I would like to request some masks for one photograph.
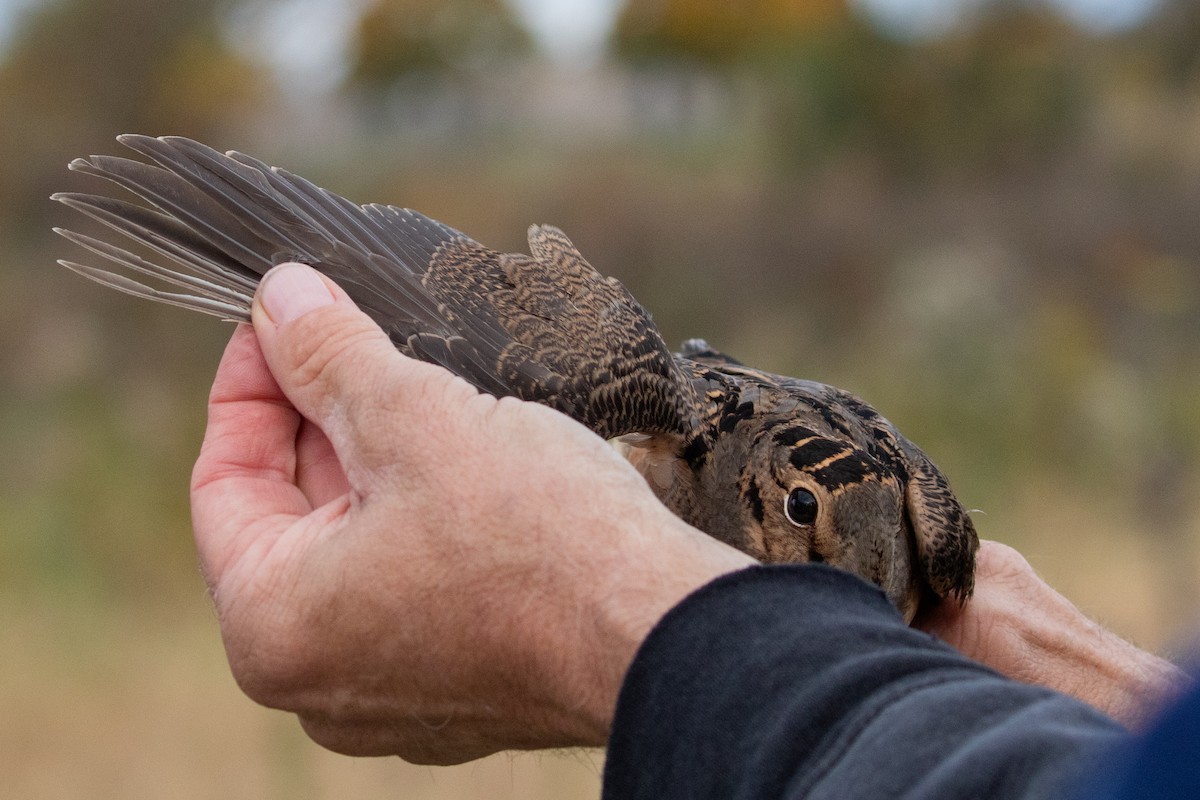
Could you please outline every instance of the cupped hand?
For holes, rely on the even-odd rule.
[[[226,350],[211,392],[208,430],[192,479],[193,523],[203,571],[212,592],[233,673],[246,693],[263,704],[296,712],[309,736],[333,750],[358,755],[395,754],[419,763],[455,763],[502,749],[604,744],[622,677],[640,641],[662,614],[694,588],[753,561],[682,523],[657,501],[641,479],[607,444],[578,424],[542,406],[484,395],[450,373],[403,356],[339,288],[306,267],[285,264],[267,275],[253,306],[254,327],[239,326]]]

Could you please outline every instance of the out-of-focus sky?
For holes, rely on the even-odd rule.
[[[246,35],[243,43],[285,73],[293,74],[299,83],[320,89],[337,83],[354,16],[370,0],[268,0],[247,4],[237,19],[254,24],[234,27],[255,33]],[[590,65],[597,58],[624,0],[509,0],[550,57],[564,65]],[[901,37],[933,36],[964,22],[989,0],[850,0],[881,26]],[[1158,7],[1160,0],[1026,0],[1053,6],[1083,27],[1100,32],[1118,31],[1136,26]],[[45,0],[0,0],[0,55],[22,11]]]
[[[370,0],[269,0],[246,6],[257,23],[240,27],[247,39],[284,77],[286,82],[310,89],[332,87],[340,76],[354,15]],[[601,56],[605,42],[625,0],[508,0],[549,57],[564,67],[588,67]],[[849,0],[880,27],[903,39],[935,36],[968,21],[988,0]],[[1157,8],[1161,0],[1025,0],[1053,7],[1083,27],[1100,33],[1121,31],[1138,25]],[[29,3],[37,0],[0,0],[0,4]]]
[[[274,67],[287,85],[305,91],[330,89],[338,83],[345,65],[344,55],[357,11],[371,0],[268,0],[247,4],[243,24],[231,26],[235,36],[243,41],[243,50],[251,49]],[[625,0],[507,0],[551,59],[567,68],[586,68],[597,61]],[[965,23],[990,0],[849,0],[889,33],[904,38],[932,37]],[[1161,0],[1026,0],[1052,6],[1084,28],[1100,33],[1116,32],[1137,26],[1157,8]],[[38,0],[0,0],[0,6],[34,2]]]
[[[987,0],[852,0],[853,4],[863,9],[883,26],[899,35],[914,36],[935,35],[967,19],[982,6],[986,4]],[[1136,26],[1157,8],[1160,0],[1040,0],[1042,4],[1055,8],[1079,25],[1097,32],[1113,32]],[[1033,6],[1037,0],[1026,0]]]
[[[19,14],[26,8],[37,5],[38,0],[0,0],[0,55],[10,39],[13,27]]]

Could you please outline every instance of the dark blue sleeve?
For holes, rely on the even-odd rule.
[[[1200,796],[1200,689],[1194,688],[1166,711],[1144,735],[1129,741],[1116,751],[1096,763],[1088,789],[1078,796],[1089,800],[1139,800],[1144,797],[1159,800],[1194,800]]]
[[[756,567],[726,576],[697,591],[668,613],[643,644],[628,672],[618,701],[605,769],[603,797],[613,800],[691,798],[941,798],[1043,798],[1067,795],[1096,757],[1126,737],[1123,728],[1087,705],[1048,690],[1014,682],[972,661],[927,634],[908,628],[879,591],[847,573],[821,566]]]

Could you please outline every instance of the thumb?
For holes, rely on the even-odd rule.
[[[272,269],[262,279],[251,309],[251,317],[265,360],[280,388],[297,410],[326,433],[344,466],[349,463],[371,469],[388,457],[380,425],[395,426],[385,418],[403,410],[396,405],[420,383],[426,370],[436,374],[443,370],[403,357],[379,326],[359,310],[340,287],[308,266],[288,262]]]

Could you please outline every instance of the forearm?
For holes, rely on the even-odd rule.
[[[747,570],[714,582],[671,611],[650,636],[630,668],[618,704],[605,775],[605,797],[775,797],[785,795],[855,797],[1053,797],[1100,749],[1121,737],[1120,727],[1092,709],[1065,696],[1003,678],[918,631],[907,628],[879,593],[845,574],[825,568],[801,567]]]

